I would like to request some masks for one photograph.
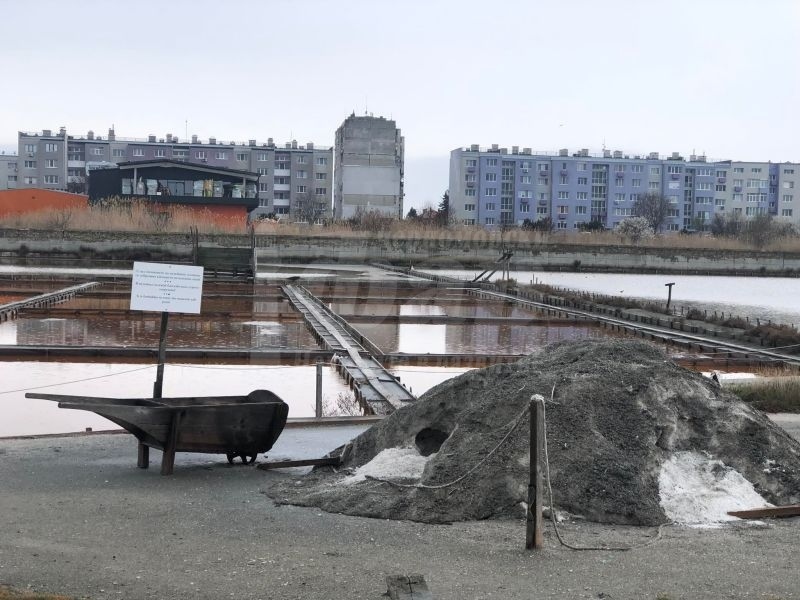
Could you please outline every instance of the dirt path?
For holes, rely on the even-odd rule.
[[[655,545],[623,553],[573,552],[558,546],[548,530],[545,550],[535,555],[523,551],[524,523],[487,521],[444,526],[348,517],[305,508],[277,507],[261,492],[282,476],[246,467],[230,467],[217,457],[179,455],[174,477],[160,477],[157,468],[144,471],[135,468],[135,444],[130,436],[108,435],[88,437],[0,441],[0,582],[94,598],[195,598],[280,599],[381,598],[386,574],[423,572],[437,600],[561,598],[798,598],[800,575],[794,559],[800,519],[781,521],[767,528],[703,530],[668,527]],[[652,529],[569,523],[563,532],[573,543],[594,544],[601,542],[644,543]]]

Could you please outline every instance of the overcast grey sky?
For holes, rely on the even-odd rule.
[[[639,0],[512,1],[405,1],[89,0],[0,0],[0,37],[4,54],[0,100],[0,148],[15,149],[17,131],[64,127],[75,133],[104,132],[114,123],[118,137],[139,137],[186,132],[227,141],[268,138],[333,145],[335,128],[353,111],[395,118],[406,139],[406,206],[435,202],[448,185],[448,151],[472,143],[528,146],[540,150],[608,147],[633,152],[705,152],[709,157],[800,162],[800,0],[704,0],[659,2]]]

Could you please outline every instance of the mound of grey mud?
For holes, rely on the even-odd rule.
[[[800,444],[758,412],[703,377],[669,362],[662,350],[645,342],[612,340],[558,343],[520,361],[470,372],[432,388],[414,404],[399,410],[355,439],[346,453],[341,470],[319,469],[300,479],[288,479],[266,492],[278,502],[317,507],[327,511],[362,516],[436,523],[523,515],[529,474],[529,416],[525,410],[533,393],[545,395],[550,465],[556,508],[600,522],[653,525],[668,521],[660,503],[658,474],[662,463],[677,451],[703,452],[740,472],[766,500],[776,504],[800,502]],[[458,483],[439,489],[399,486],[370,478],[353,484],[346,476],[389,448],[414,448],[427,458],[420,478],[404,482],[434,486],[458,480],[494,449],[517,423],[510,436],[483,465]]]

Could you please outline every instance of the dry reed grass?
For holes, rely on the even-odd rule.
[[[91,205],[79,210],[46,210],[28,213],[11,215],[0,218],[0,227],[12,229],[34,229],[55,231],[65,233],[69,231],[98,231],[164,233],[187,233],[191,227],[197,227],[202,234],[242,234],[248,232],[245,218],[225,217],[216,215],[207,209],[195,209],[187,207],[155,205],[146,201],[125,202],[113,200],[103,204]]]
[[[703,235],[663,235],[635,243],[611,231],[595,232],[546,232],[517,228],[488,230],[481,227],[455,225],[445,228],[415,221],[386,219],[380,222],[380,230],[343,221],[330,223],[323,226],[263,221],[252,223],[256,234],[278,236],[296,236],[312,238],[376,239],[479,242],[499,245],[522,244],[551,244],[600,247],[636,247],[642,249],[676,250],[689,249],[718,251],[781,252],[800,252],[800,237],[784,238],[759,249],[741,239]],[[210,212],[177,206],[167,208],[162,206],[156,207],[146,201],[125,202],[112,200],[104,206],[90,206],[83,210],[63,211],[46,211],[0,217],[0,227],[15,229],[44,229],[62,232],[78,231],[161,232],[184,233],[196,226],[203,234],[246,234],[249,228],[243,219],[218,217]]]
[[[0,600],[70,600],[70,598],[66,596],[16,590],[2,585],[0,585]]]

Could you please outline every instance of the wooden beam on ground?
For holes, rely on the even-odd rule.
[[[427,586],[423,575],[417,574],[412,574],[408,575],[390,575],[386,577],[386,581],[388,589],[387,594],[391,600],[433,600],[433,597]]]
[[[780,518],[800,516],[800,504],[774,507],[767,507],[737,511],[728,511],[728,515],[744,519]]]
[[[277,461],[259,464],[257,468],[261,470],[269,470],[283,468],[288,468],[310,466],[339,466],[340,462],[340,457],[327,457],[316,459],[301,459],[295,460]]]

